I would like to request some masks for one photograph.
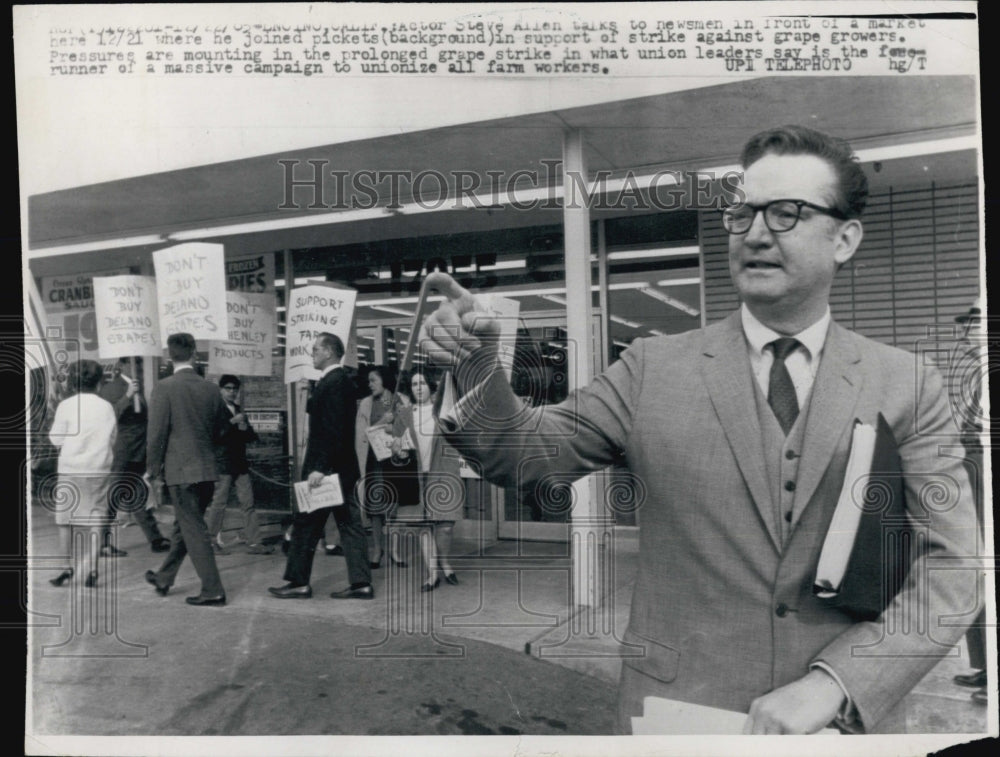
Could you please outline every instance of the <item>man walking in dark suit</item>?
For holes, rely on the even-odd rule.
[[[112,468],[112,483],[109,493],[110,517],[114,519],[119,510],[127,509],[140,527],[154,552],[166,552],[170,545],[169,540],[163,537],[153,514],[146,508],[148,491],[141,478],[146,469],[146,457],[148,406],[141,392],[142,370],[142,358],[135,358],[135,376],[127,377],[120,370],[130,359],[121,357],[115,376],[100,389],[99,395],[113,405],[117,420],[117,431]],[[125,556],[125,551],[119,549],[112,543],[110,530],[105,537],[105,543],[101,550],[103,556]]]
[[[940,569],[979,553],[973,497],[959,456],[942,453],[939,445],[959,439],[939,372],[915,355],[865,338],[833,322],[829,305],[832,282],[839,268],[853,257],[862,239],[867,180],[848,144],[805,127],[785,126],[754,135],[743,149],[741,195],[723,212],[722,223],[729,235],[729,269],[742,306],[723,321],[683,334],[637,339],[605,373],[555,407],[527,408],[514,395],[496,357],[497,323],[478,309],[475,299],[444,273],[427,281],[449,298],[426,321],[420,344],[434,362],[453,365],[461,397],[445,436],[462,455],[482,464],[483,477],[502,486],[525,485],[549,474],[576,478],[623,458],[646,494],[640,525],[639,565],[624,642],[643,649],[643,655],[624,658],[619,689],[619,728],[626,733],[648,695],[746,713],[744,734],[814,733],[832,723],[853,732],[905,732],[905,696],[961,637],[976,605],[975,570]],[[824,601],[814,590],[820,553],[843,489],[856,422],[888,425],[898,453],[907,516],[920,528],[921,547],[900,590],[876,618],[861,618]]]
[[[319,486],[327,475],[338,474],[344,505],[295,514],[291,540],[284,577],[287,585],[268,588],[271,594],[280,598],[308,598],[312,596],[310,577],[315,550],[331,511],[336,521],[346,559],[350,587],[344,590],[333,592],[330,597],[341,599],[374,599],[367,544],[355,491],[359,470],[354,448],[357,387],[341,363],[345,352],[341,338],[322,332],[316,339],[312,349],[313,366],[323,372],[306,407],[309,415],[307,446],[302,467],[302,476],[312,488]]]
[[[151,396],[147,451],[147,476],[152,480],[162,478],[168,486],[176,517],[171,537],[170,551],[159,571],[146,571],[146,578],[163,597],[167,594],[185,557],[189,553],[202,585],[200,594],[185,599],[189,605],[225,605],[226,597],[216,565],[204,514],[211,501],[217,476],[215,445],[220,442],[229,424],[229,413],[216,387],[196,374],[193,364],[195,341],[190,333],[171,334],[166,342],[175,372],[156,386]]]

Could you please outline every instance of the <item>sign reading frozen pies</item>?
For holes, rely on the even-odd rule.
[[[208,349],[210,374],[232,373],[243,376],[270,376],[272,369],[271,355],[275,339],[276,296],[272,293],[256,293],[228,291],[227,296],[228,340],[211,342]]]
[[[291,383],[302,379],[317,380],[322,372],[313,368],[311,351],[314,340],[321,333],[329,333],[339,337],[347,346],[351,328],[357,291],[326,284],[313,284],[292,290],[287,313],[286,328],[286,358],[285,383]]]
[[[203,243],[188,243],[153,252],[156,277],[161,340],[166,345],[168,335],[176,333],[190,333],[197,339],[218,340],[227,338],[226,278],[223,246]]]
[[[258,255],[226,259],[227,288],[231,291],[254,292],[274,292],[274,255],[269,253]]]
[[[162,350],[157,313],[156,281],[152,276],[122,275],[111,277],[94,277],[93,288],[99,355],[101,359],[136,356],[159,356]]]

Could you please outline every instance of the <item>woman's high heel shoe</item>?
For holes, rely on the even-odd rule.
[[[437,561],[438,570],[444,573],[444,577],[446,582],[451,585],[458,585],[459,581],[454,571],[449,572],[445,574],[439,558]]]
[[[390,559],[393,565],[395,565],[399,567],[404,568],[408,567],[408,563],[402,560],[399,560],[394,557],[390,555]]]
[[[73,577],[74,573],[74,569],[70,568],[65,570],[57,577],[49,580],[50,584],[56,587],[61,587],[65,582]]]
[[[85,587],[91,588],[96,587],[98,579],[98,571],[91,571],[86,578],[84,583]]]
[[[440,584],[440,578],[438,577],[431,583],[424,583],[421,587],[421,592],[427,592],[432,591],[437,588]]]

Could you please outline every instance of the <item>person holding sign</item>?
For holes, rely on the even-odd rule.
[[[285,599],[306,599],[312,596],[310,580],[315,551],[331,511],[337,523],[346,560],[350,586],[345,590],[333,592],[330,597],[340,599],[374,599],[366,538],[355,493],[359,472],[352,444],[355,428],[356,392],[355,383],[342,364],[345,351],[342,340],[335,335],[323,332],[317,336],[312,348],[313,366],[322,372],[307,405],[308,421],[308,440],[302,468],[302,477],[312,489],[319,489],[328,475],[337,474],[344,505],[323,507],[306,512],[300,510],[295,514],[284,576],[285,585],[267,590],[274,596]]]
[[[959,438],[939,372],[924,360],[849,331],[830,319],[830,292],[837,270],[854,256],[862,239],[867,180],[847,143],[802,126],[770,129],[751,138],[743,150],[739,202],[724,209],[731,276],[743,305],[725,320],[685,334],[637,339],[605,373],[554,407],[528,408],[514,395],[496,359],[497,322],[477,310],[475,298],[443,273],[427,281],[447,297],[421,328],[421,347],[433,362],[453,367],[460,398],[443,424],[448,441],[464,456],[480,463],[484,477],[502,486],[522,486],[550,475],[577,478],[623,458],[642,487],[639,563],[625,643],[643,648],[644,655],[624,658],[619,691],[619,728],[627,733],[631,717],[641,715],[647,695],[746,713],[744,734],[813,734],[833,722],[847,732],[906,732],[904,697],[963,635],[976,610],[976,567],[957,569],[956,560],[979,555],[973,494],[960,455],[938,450]],[[860,620],[813,594],[819,552],[842,490],[855,422],[874,424],[881,413],[897,443],[907,514],[921,531],[921,546],[902,588],[875,620]]]
[[[125,503],[151,546],[152,552],[166,552],[170,546],[169,540],[163,537],[153,513],[147,507],[148,491],[141,478],[146,469],[146,457],[148,406],[141,390],[143,364],[140,358],[120,358],[114,377],[102,386],[99,395],[113,406],[117,417],[118,427],[114,453],[113,471],[115,476],[110,493],[110,513],[112,520]],[[101,553],[109,556],[124,556],[126,552],[113,545],[108,531]],[[122,371],[134,360],[134,376],[128,376]]]
[[[167,345],[174,373],[158,383],[151,396],[147,446],[147,478],[152,482],[162,479],[168,487],[175,514],[170,549],[159,571],[146,571],[146,579],[162,597],[166,595],[185,557],[189,553],[202,586],[199,595],[187,597],[186,603],[197,606],[220,606],[226,604],[226,595],[218,572],[204,515],[211,501],[217,478],[215,448],[229,428],[230,415],[216,387],[198,375],[194,368],[195,339],[190,333],[176,333],[168,336]]]

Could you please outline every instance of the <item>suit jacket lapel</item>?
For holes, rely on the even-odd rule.
[[[718,326],[707,330],[704,350],[703,375],[709,395],[753,501],[777,551],[781,550],[781,539],[778,526],[774,521],[774,508],[768,481],[754,394],[753,379],[738,310]]]
[[[860,355],[848,332],[835,323],[831,323],[810,400],[793,508],[797,517],[813,495],[820,480],[828,467],[839,440],[851,427],[851,423],[863,381],[859,367]]]

